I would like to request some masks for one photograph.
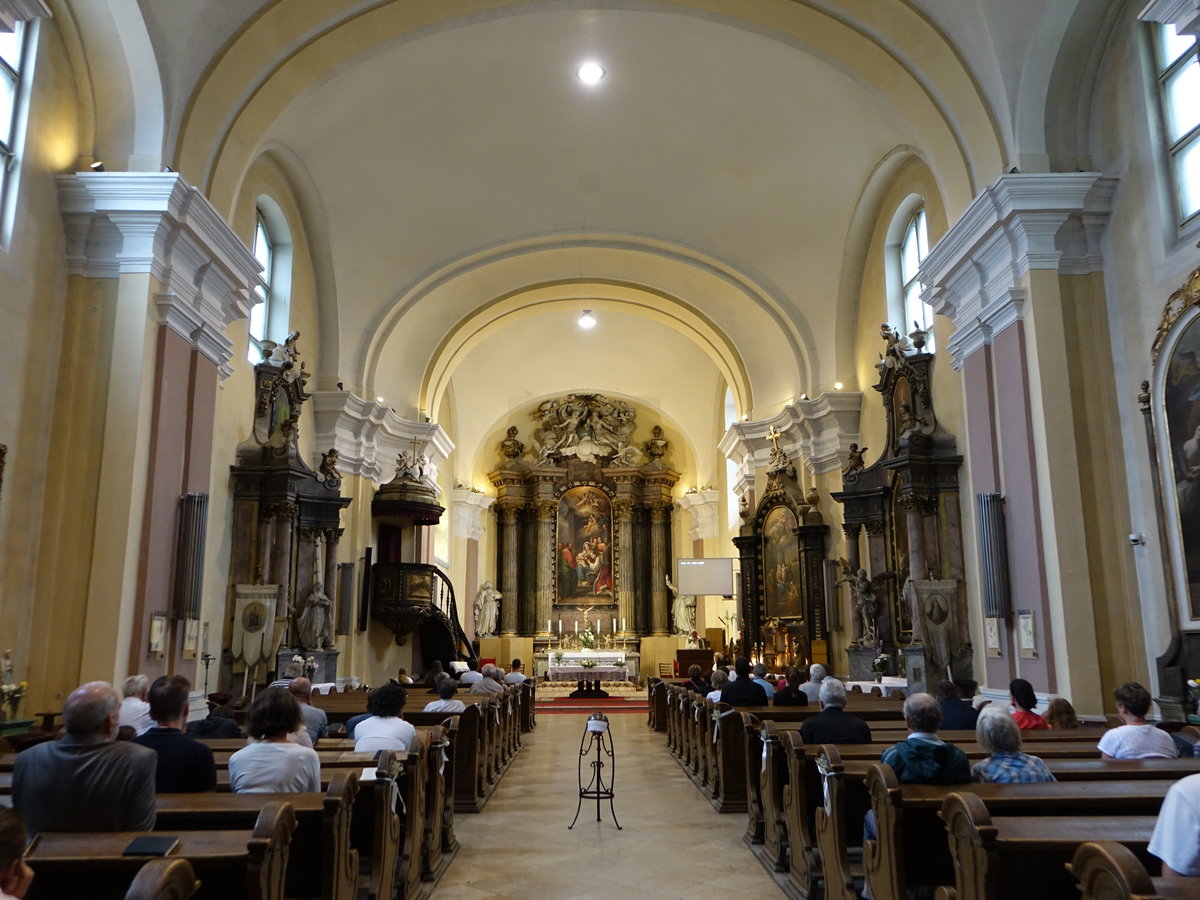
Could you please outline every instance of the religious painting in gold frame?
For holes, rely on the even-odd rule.
[[[764,516],[762,525],[764,610],[767,618],[794,619],[803,617],[803,607],[800,592],[801,579],[797,541],[794,530],[798,525],[796,514],[788,505],[773,506]]]
[[[1180,626],[1184,630],[1200,630],[1200,304],[1200,268],[1191,274],[1187,283],[1169,299],[1152,352],[1155,363],[1151,410],[1168,556]]]
[[[556,589],[556,603],[567,604],[609,602],[613,601],[612,530],[612,504],[606,492],[592,485],[581,485],[566,490],[559,500],[557,513],[555,555]]]

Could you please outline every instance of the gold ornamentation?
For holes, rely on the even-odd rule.
[[[1179,318],[1191,308],[1200,304],[1200,268],[1196,268],[1189,276],[1181,288],[1172,294],[1168,300],[1152,346],[1152,363],[1156,363],[1168,335]]]

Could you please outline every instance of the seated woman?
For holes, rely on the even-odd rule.
[[[1076,729],[1080,727],[1080,723],[1070,702],[1064,698],[1054,698],[1049,704],[1044,718],[1050,729]]]
[[[773,701],[775,706],[808,706],[808,696],[800,689],[805,680],[798,667],[790,666],[785,670],[786,684],[781,688],[777,688]]]
[[[1013,680],[1010,684],[1010,700],[1014,710],[1012,717],[1020,729],[1027,730],[1047,729],[1049,727],[1043,718],[1034,712],[1037,702],[1034,690],[1030,682],[1024,679],[1019,678]]]
[[[355,752],[372,752],[386,749],[403,751],[409,748],[416,736],[416,728],[399,717],[406,700],[405,689],[397,684],[387,683],[375,690],[371,696],[372,716],[357,723],[355,727]]]
[[[692,664],[688,669],[689,680],[684,686],[685,689],[707,695],[711,689],[708,683],[705,682],[701,676],[701,667],[697,664]]]
[[[1042,760],[1021,752],[1021,735],[1016,723],[1001,706],[989,706],[980,711],[976,727],[977,742],[992,755],[971,767],[973,780],[979,782],[1012,783],[1051,782],[1056,780]]]
[[[320,774],[319,757],[313,749],[289,741],[289,736],[303,725],[302,713],[296,699],[285,689],[269,688],[258,695],[251,706],[247,722],[247,733],[255,742],[231,755],[228,765],[231,789],[240,793],[314,792],[320,790]]]
[[[439,684],[439,700],[430,701],[424,708],[424,712],[462,713],[465,709],[465,704],[460,700],[454,699],[457,692],[457,685],[452,677],[446,676]]]
[[[729,682],[728,676],[724,670],[719,668],[713,670],[710,677],[713,690],[706,694],[706,698],[715,702],[720,702],[721,693],[724,688]]]

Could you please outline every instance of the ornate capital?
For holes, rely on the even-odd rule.
[[[690,513],[692,524],[690,531],[693,540],[700,540],[718,537],[719,493],[711,488],[686,492],[678,501],[679,506]]]
[[[540,522],[551,521],[555,518],[558,508],[558,501],[550,499],[540,499],[535,502],[535,506],[537,517]]]
[[[494,497],[466,488],[456,488],[451,494],[453,502],[452,520],[454,524],[456,537],[478,541],[486,529],[484,513],[495,501]]]
[[[67,273],[94,278],[112,278],[131,273],[150,273],[163,287],[155,299],[159,322],[189,341],[202,354],[217,365],[223,378],[231,373],[232,342],[224,335],[228,325],[247,316],[257,299],[254,289],[261,284],[261,265],[198,189],[187,184],[178,173],[90,172],[58,176],[60,204],[67,235]]]
[[[861,523],[848,523],[844,522],[841,527],[845,536],[850,539],[857,539],[861,533],[863,527]]]
[[[505,503],[497,506],[501,523],[510,527],[516,525],[519,519],[519,514],[521,509],[521,505]]]
[[[868,535],[880,535],[884,533],[885,527],[885,522],[881,519],[866,521],[864,525]]]
[[[992,342],[994,335],[1023,317],[1026,296],[1022,279],[1031,269],[1051,270],[1068,276],[1103,270],[1101,239],[1109,214],[1117,180],[1094,173],[1005,174],[980,194],[931,251],[922,264],[919,275],[925,300],[938,312],[951,318],[956,328],[948,343],[953,368],[961,368],[965,358]]]

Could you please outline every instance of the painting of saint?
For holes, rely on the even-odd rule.
[[[1192,619],[1200,619],[1200,318],[1194,318],[1179,338],[1171,354],[1164,380],[1164,401],[1168,443],[1172,462],[1171,478],[1174,488],[1186,581],[1187,595]]]
[[[763,579],[766,617],[803,618],[803,612],[799,590],[800,578],[798,548],[793,529],[799,524],[792,509],[781,505],[770,509],[763,522]]]
[[[558,504],[555,554],[557,597],[558,603],[573,603],[579,601],[611,600],[613,596],[611,501],[604,491],[589,485],[569,489],[564,493]]]

